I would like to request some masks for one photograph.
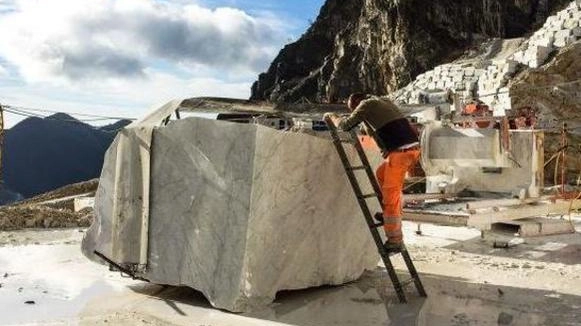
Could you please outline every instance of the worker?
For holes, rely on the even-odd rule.
[[[385,245],[388,251],[399,251],[403,242],[403,235],[401,227],[402,209],[403,204],[402,199],[403,186],[406,173],[416,165],[420,156],[418,134],[394,103],[389,100],[356,92],[349,97],[347,105],[352,112],[348,118],[342,118],[336,114],[331,114],[331,119],[338,128],[346,132],[363,123],[367,133],[375,139],[382,153],[384,160],[377,170],[376,175],[382,191],[383,203],[383,212],[379,215],[383,218],[384,228],[387,238]]]

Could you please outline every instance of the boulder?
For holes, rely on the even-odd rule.
[[[358,279],[366,269],[374,269],[379,261],[378,254],[333,144],[327,139],[304,134],[280,131],[262,126],[196,118],[171,121],[167,126],[155,127],[139,122],[121,132],[107,152],[95,203],[95,220],[83,242],[83,251],[91,259],[95,250],[139,276],[154,283],[190,287],[202,292],[214,307],[235,312],[242,312],[272,302],[278,291],[340,284]],[[348,149],[351,159],[355,157],[354,150]]]

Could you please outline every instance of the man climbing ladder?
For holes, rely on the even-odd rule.
[[[367,133],[375,139],[382,152],[384,160],[377,170],[376,175],[381,188],[383,200],[382,204],[383,210],[383,216],[376,216],[377,219],[384,222],[384,229],[388,239],[385,245],[388,251],[398,251],[403,241],[403,236],[401,228],[402,206],[402,192],[406,173],[416,165],[420,157],[418,135],[409,122],[394,104],[388,100],[357,93],[349,97],[348,106],[352,112],[350,117],[343,119],[333,113],[329,116],[335,126],[344,131],[349,131],[361,123],[364,123]]]
[[[367,200],[375,198],[385,207],[382,193],[382,189],[374,175],[366,155],[356,134],[352,129],[348,133],[348,138],[341,137],[337,129],[338,124],[347,129],[349,121],[354,121],[349,119],[343,120],[333,114],[326,114],[325,119],[330,131],[332,138],[348,178],[361,209],[374,241],[401,303],[408,302],[402,287],[413,282],[420,296],[427,296],[421,281],[401,236],[401,208],[397,212],[391,211],[380,213],[380,223],[374,222]],[[390,256],[400,253],[412,278],[401,283],[391,261]],[[394,171],[402,172],[400,168],[390,168],[389,163],[384,162],[379,170],[380,178],[383,184],[383,189],[390,189],[390,181],[384,178]],[[359,179],[355,174],[356,171],[364,171],[374,192],[369,194],[363,194]],[[344,147],[345,143],[353,145],[359,157],[360,165],[354,165],[349,159]],[[383,226],[390,233],[392,242],[384,243],[377,229]],[[387,228],[381,215],[386,216],[393,213],[399,213],[400,217],[392,219],[397,223],[390,223]],[[352,100],[358,96],[354,95],[349,101],[351,107],[357,107]],[[407,165],[408,157],[403,157],[404,162],[398,162],[403,166]],[[379,130],[379,132],[386,132],[380,128],[368,130],[370,133]],[[357,114],[364,117],[370,117],[356,112],[352,109],[357,120]],[[412,149],[401,153],[417,151],[417,149]],[[384,171],[389,168],[390,173]],[[367,124],[368,129],[373,127]],[[384,157],[392,156],[388,154]],[[417,159],[415,155],[411,157]],[[401,203],[401,198],[397,200]]]

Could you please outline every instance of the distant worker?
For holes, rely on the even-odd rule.
[[[402,197],[404,181],[407,172],[415,166],[420,156],[420,150],[417,132],[396,106],[391,101],[377,97],[359,93],[355,93],[349,97],[347,105],[352,112],[348,118],[342,118],[335,114],[330,117],[337,127],[345,131],[349,131],[361,123],[364,123],[367,133],[374,138],[381,150],[384,160],[377,170],[376,175],[382,191],[383,201],[383,215],[384,229],[388,239],[385,245],[388,251],[395,251],[399,250],[403,241],[402,224]]]

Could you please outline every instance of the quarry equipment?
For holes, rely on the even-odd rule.
[[[325,120],[327,124],[335,146],[360,207],[366,221],[383,262],[397,294],[398,298],[401,303],[408,303],[403,288],[407,285],[413,282],[420,296],[427,297],[425,290],[415,267],[407,249],[403,243],[396,251],[388,250],[384,244],[378,229],[383,227],[384,222],[376,223],[373,218],[367,200],[375,198],[379,201],[379,205],[382,206],[382,192],[370,166],[367,156],[358,138],[357,134],[353,130],[346,132],[348,138],[343,138],[340,136],[337,128],[329,115],[325,115]],[[411,277],[410,279],[404,281],[400,281],[389,256],[400,254],[404,260]],[[364,171],[367,178],[373,189],[373,193],[364,194],[358,179],[354,171]],[[344,144],[350,144],[356,149],[361,165],[352,165],[344,148]]]

